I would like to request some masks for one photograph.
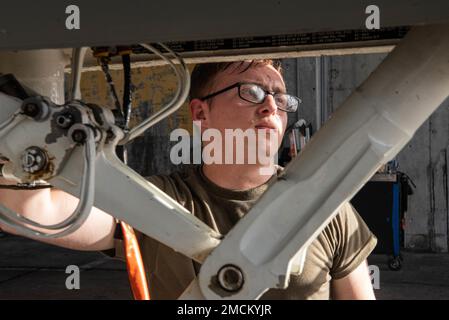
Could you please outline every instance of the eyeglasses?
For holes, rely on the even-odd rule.
[[[266,90],[259,85],[254,83],[245,83],[239,82],[234,84],[216,92],[203,97],[199,100],[206,100],[220,94],[230,90],[237,87],[238,89],[239,96],[242,100],[256,104],[262,104],[267,96],[268,95],[272,95],[277,106],[281,110],[287,112],[296,112],[299,105],[302,101],[298,97],[285,93],[280,93],[270,92]]]

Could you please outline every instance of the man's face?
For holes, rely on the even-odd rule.
[[[256,104],[242,100],[239,96],[237,87],[216,96],[204,103],[208,104],[204,107],[204,116],[205,120],[202,124],[202,129],[214,128],[220,131],[223,138],[225,135],[225,129],[241,129],[244,131],[248,129],[254,130],[258,135],[262,134],[260,129],[265,129],[265,132],[271,131],[277,143],[276,146],[280,146],[287,123],[287,113],[278,109],[272,95],[268,95],[262,104]],[[267,91],[272,92],[286,92],[285,84],[282,77],[279,72],[269,65],[256,65],[241,73],[250,63],[246,62],[237,68],[237,63],[232,65],[227,69],[216,76],[212,86],[205,95],[212,93],[239,82],[246,82],[258,84]]]

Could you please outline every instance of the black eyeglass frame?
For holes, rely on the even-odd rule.
[[[267,96],[268,95],[272,95],[274,99],[276,94],[277,95],[286,95],[286,96],[294,98],[298,102],[296,106],[295,110],[291,111],[285,109],[278,106],[279,109],[285,112],[292,113],[296,112],[299,105],[301,104],[302,100],[299,98],[295,96],[286,93],[276,92],[271,92],[264,89],[260,84],[248,82],[238,82],[231,85],[220,90],[198,99],[203,101],[214,97],[220,94],[230,90],[237,87],[238,89],[238,93],[240,98],[245,101],[256,104],[263,104]],[[260,88],[266,94],[261,102],[256,102],[243,98],[240,92],[240,87],[243,85],[254,85]]]

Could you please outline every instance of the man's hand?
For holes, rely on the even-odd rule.
[[[344,278],[332,280],[332,293],[333,299],[344,300],[375,300],[373,288],[369,274],[368,266],[366,261],[363,261],[357,268]]]

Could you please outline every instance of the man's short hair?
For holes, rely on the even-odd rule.
[[[226,70],[233,65],[236,64],[235,70],[239,68],[247,61],[236,61],[232,62],[212,63],[197,64],[194,68],[191,75],[191,84],[189,96],[191,100],[196,98],[200,98],[208,94],[210,92],[207,92],[212,86],[215,79],[218,74]],[[281,64],[279,60],[263,59],[256,60],[250,60],[248,65],[239,73],[242,73],[253,67],[269,65],[282,74]]]

